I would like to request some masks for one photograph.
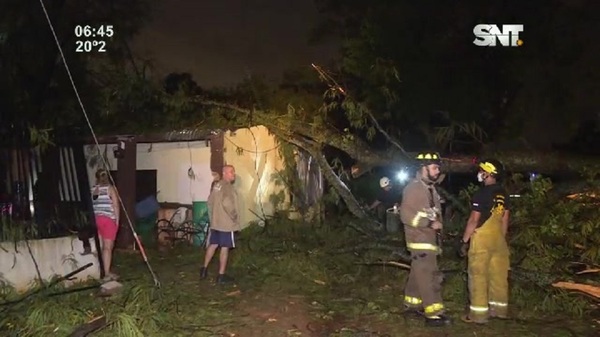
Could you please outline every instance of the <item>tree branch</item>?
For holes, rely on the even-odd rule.
[[[352,169],[352,176],[357,177],[377,166],[387,166],[394,163],[406,163],[408,158],[412,158],[417,153],[404,152],[396,147],[386,150],[374,150],[363,140],[356,137],[352,140],[345,138],[343,134],[333,128],[322,125],[311,125],[286,118],[274,118],[274,112],[256,110],[254,111],[232,104],[215,101],[199,99],[195,101],[201,105],[215,107],[247,115],[253,114],[253,122],[259,125],[263,125],[284,139],[289,140],[299,137],[309,139],[318,144],[331,146],[345,152],[356,161]],[[578,172],[587,166],[600,165],[600,157],[592,157],[580,156],[553,151],[542,151],[521,150],[517,151],[487,151],[479,154],[467,155],[449,155],[442,159],[444,172],[465,173],[474,172],[476,160],[485,157],[494,157],[503,163],[507,170],[515,172],[536,172],[542,174],[549,175],[557,173]],[[245,127],[249,125],[228,125],[233,128]]]
[[[403,155],[408,158],[408,154],[400,144],[400,143],[391,137],[381,126],[377,120],[374,116],[371,110],[365,105],[352,98],[338,83],[336,80],[319,66],[314,64],[311,64],[314,69],[318,72],[321,78],[328,84],[331,89],[335,90],[354,102],[360,107],[363,112],[367,114],[369,118],[377,130],[393,145],[400,150]]]
[[[298,137],[287,140],[292,144],[304,149],[316,160],[323,173],[323,175],[344,201],[351,213],[361,220],[366,220],[371,226],[367,227],[368,229],[363,228],[363,226],[358,226],[354,224],[350,224],[351,227],[365,235],[370,236],[374,235],[369,231],[373,231],[377,228],[383,228],[383,226],[369,217],[368,215],[360,205],[348,187],[335,173],[316,143],[312,141],[303,139]]]
[[[388,151],[375,151],[363,140],[358,137],[354,137],[350,140],[338,131],[333,128],[322,125],[318,125],[302,123],[297,120],[291,122],[286,119],[273,118],[273,114],[267,111],[255,110],[254,111],[232,104],[208,100],[196,100],[198,104],[215,107],[243,114],[246,116],[252,114],[254,123],[263,125],[268,128],[273,132],[277,131],[286,139],[300,136],[306,139],[310,139],[316,143],[323,144],[336,148],[346,153],[354,159],[361,168],[361,174],[377,166],[387,165],[392,162],[401,160],[406,157],[403,153],[396,153]]]

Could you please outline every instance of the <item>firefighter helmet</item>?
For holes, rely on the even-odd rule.
[[[436,152],[421,152],[416,156],[416,160],[420,163],[421,166],[425,166],[433,164],[440,165],[441,165],[441,156]]]
[[[479,166],[478,164],[479,169],[493,176],[501,176],[504,172],[504,168],[502,164],[498,161],[494,159],[487,159],[479,162]]]

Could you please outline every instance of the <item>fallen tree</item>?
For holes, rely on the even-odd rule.
[[[349,210],[356,218],[363,220],[360,225],[352,225],[363,234],[383,228],[367,214],[338,173],[335,172],[323,151],[327,147],[332,147],[347,154],[356,162],[351,171],[354,178],[377,166],[386,166],[397,163],[410,163],[416,154],[405,151],[400,145],[392,146],[387,149],[375,149],[370,146],[367,141],[339,131],[333,126],[326,123],[312,123],[305,120],[292,111],[287,115],[281,115],[274,117],[274,112],[270,111],[253,110],[222,102],[198,100],[198,103],[216,110],[217,114],[223,115],[235,113],[235,120],[250,121],[254,124],[265,126],[281,140],[305,150],[316,160],[322,171],[326,180],[344,202]],[[543,174],[550,174],[558,172],[580,172],[588,165],[600,165],[600,158],[585,158],[577,156],[546,152],[513,152],[486,153],[471,155],[451,155],[444,158],[444,168],[447,172],[462,173],[473,172],[476,168],[475,157],[493,156],[504,162],[509,170],[523,172],[535,172]],[[445,196],[459,208],[465,208],[456,202],[455,197],[442,191]],[[238,123],[239,128],[243,125]],[[399,144],[392,139],[394,143]]]
[[[355,178],[376,167],[393,165],[406,166],[412,163],[416,153],[406,151],[400,142],[391,136],[380,124],[372,111],[366,105],[356,101],[330,76],[317,66],[313,65],[328,88],[324,98],[320,106],[307,104],[307,110],[300,105],[296,106],[288,104],[285,110],[250,108],[227,102],[195,97],[194,102],[205,108],[206,118],[203,122],[221,129],[234,129],[258,125],[265,126],[282,141],[298,147],[306,151],[316,160],[322,171],[326,180],[344,202],[351,213],[361,221],[361,225],[350,225],[364,234],[383,228],[369,217],[348,187],[332,167],[324,152],[325,148],[333,148],[346,154],[355,161],[350,173]],[[563,153],[525,150],[519,151],[502,151],[484,150],[490,148],[483,145],[481,153],[466,155],[445,155],[443,159],[444,168],[447,172],[462,173],[473,172],[476,168],[477,158],[494,157],[503,162],[509,171],[520,172],[535,172],[545,175],[561,172],[580,172],[587,166],[600,165],[600,158],[575,156]],[[332,112],[336,114],[344,114],[351,128],[340,129],[330,121]],[[370,145],[370,139],[377,133],[383,135],[389,145],[387,148],[376,148]],[[458,126],[463,129],[476,129],[472,126],[464,127]],[[445,193],[452,202],[456,203],[455,199]],[[366,136],[359,136],[361,130]]]
[[[400,165],[410,163],[417,152],[408,152],[397,146],[391,146],[385,149],[372,148],[366,140],[350,134],[346,131],[337,130],[334,126],[305,120],[294,111],[287,115],[277,114],[272,111],[252,110],[228,103],[198,99],[199,104],[216,109],[217,113],[234,113],[239,114],[236,119],[240,118],[245,121],[251,120],[254,125],[264,125],[283,140],[308,150],[304,146],[307,139],[319,146],[329,146],[345,153],[353,159],[355,163],[352,168],[352,176],[357,177],[378,166]],[[551,175],[559,173],[573,173],[580,172],[586,167],[600,165],[600,157],[576,155],[569,153],[556,151],[526,150],[484,150],[480,153],[466,154],[446,154],[443,158],[444,170],[448,172],[459,173],[473,172],[476,160],[487,157],[494,157],[501,161],[509,171],[518,172],[534,172],[544,175]],[[247,124],[234,122],[228,126],[221,123],[215,123],[227,128],[235,129],[250,126]],[[392,138],[392,142],[399,143]]]
[[[359,250],[382,251],[382,257],[394,256],[402,262],[409,262],[401,241],[393,240],[382,231],[380,225],[363,209],[353,193],[331,163],[331,158],[324,155],[330,149],[336,149],[354,160],[352,175],[357,177],[375,167],[394,165],[404,166],[411,163],[414,153],[405,149],[402,144],[382,127],[380,117],[363,104],[356,101],[336,84],[327,83],[327,94],[318,104],[290,103],[282,106],[268,105],[258,108],[251,102],[238,100],[235,95],[223,98],[203,96],[194,96],[190,102],[202,108],[193,115],[194,124],[187,123],[188,127],[218,130],[233,130],[258,125],[266,126],[281,142],[303,149],[313,157],[320,167],[329,185],[343,201],[352,216],[344,224],[360,233],[356,238],[359,244],[345,243],[346,247],[354,252]],[[560,221],[551,218],[560,218],[560,209],[550,212],[548,207],[538,201],[521,206],[532,214],[517,217],[517,231],[529,231],[527,239],[522,239],[520,245],[514,247],[518,254],[538,259],[544,267],[539,267],[529,260],[530,265],[520,266],[518,261],[512,268],[511,278],[529,286],[533,285],[552,290],[552,284],[564,279],[565,273],[553,269],[551,264],[543,265],[557,259],[584,260],[591,258],[573,251],[571,243],[564,239],[570,233],[564,232],[558,233],[554,228],[558,223],[579,226],[574,217],[566,217]],[[479,152],[467,155],[446,154],[444,159],[445,169],[449,172],[472,172],[475,168],[475,158],[494,156],[503,162],[509,171],[520,172],[534,171],[543,175],[548,175],[559,172],[581,172],[585,166],[600,165],[600,158],[591,157],[587,158],[556,152],[525,150],[494,150],[492,146],[481,145]],[[590,252],[595,243],[600,241],[589,239],[591,232],[587,229],[569,237],[587,237],[586,251]],[[389,146],[373,146],[371,139],[376,134],[381,134]],[[446,236],[445,251],[452,246],[452,236]],[[466,211],[455,198],[447,197],[452,202],[456,202],[459,210]],[[564,249],[564,257],[556,253],[556,249]],[[552,217],[543,218],[545,213],[552,213]],[[531,246],[532,242],[542,247],[536,248]],[[340,116],[345,117],[345,122],[339,122]]]

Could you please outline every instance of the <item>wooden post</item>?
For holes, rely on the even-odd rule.
[[[211,135],[210,140],[210,146],[211,154],[210,163],[211,171],[221,176],[222,171],[224,164],[224,155],[223,151],[224,147],[224,132],[219,132],[219,133]]]
[[[118,137],[117,142],[118,152],[117,188],[124,206],[121,210],[119,229],[115,245],[116,248],[127,249],[133,249],[134,245],[134,238],[128,222],[125,212],[128,214],[133,226],[135,226],[136,178],[136,164],[137,144],[136,139],[132,136],[126,137]]]
[[[87,209],[89,225],[85,228],[80,228],[80,232],[78,233],[79,239],[83,242],[89,242],[89,239],[93,237],[99,264],[100,277],[103,278],[106,276],[104,272],[104,263],[102,259],[100,239],[97,233],[97,228],[91,195],[87,166],[84,150],[84,143],[76,143],[72,146],[77,180],[80,187],[80,197],[81,201],[84,205],[85,209]]]

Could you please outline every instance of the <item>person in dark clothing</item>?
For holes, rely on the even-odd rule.
[[[378,193],[375,201],[367,208],[369,211],[376,210],[378,220],[383,224],[386,225],[387,221],[387,210],[394,207],[394,206],[398,206],[401,200],[401,196],[402,192],[393,186],[390,179],[387,177],[382,177],[380,180],[380,186],[381,188]]]

